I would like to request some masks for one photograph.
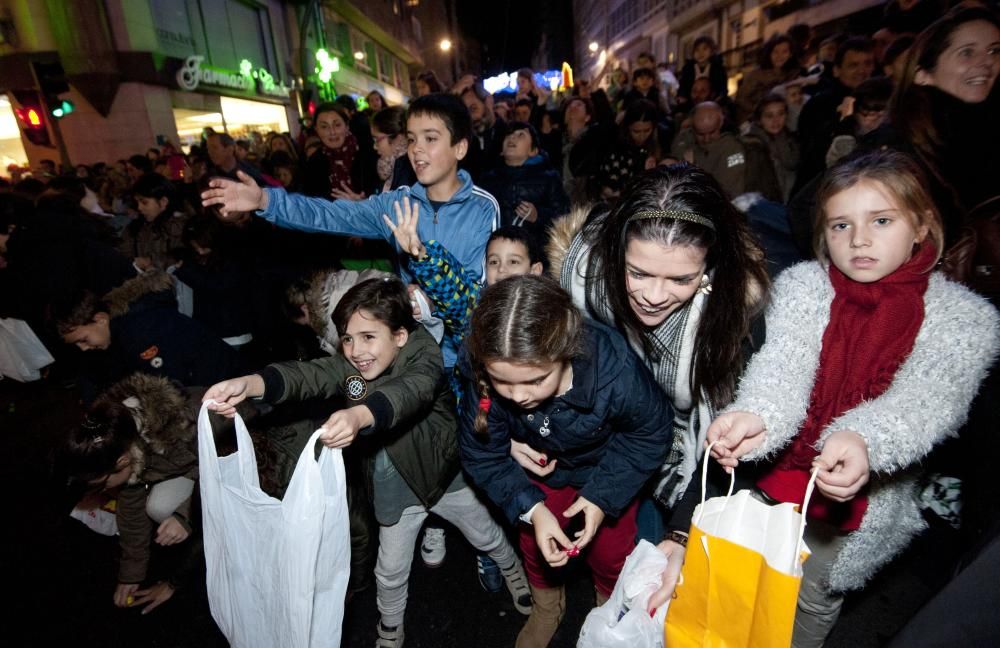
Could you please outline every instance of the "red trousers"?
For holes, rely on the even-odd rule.
[[[610,596],[626,558],[635,547],[636,525],[637,497],[623,512],[619,518],[605,518],[594,537],[577,558],[571,560],[585,559],[592,572],[595,588],[606,596]],[[560,583],[556,572],[544,559],[535,539],[533,525],[521,524],[520,529],[520,546],[529,583],[535,587],[547,588],[556,587]],[[568,486],[556,489],[551,488],[542,483],[534,482],[545,494],[544,504],[560,522],[560,526],[564,529],[577,517],[583,517],[582,512],[573,518],[565,518],[562,514],[577,498],[577,489]]]

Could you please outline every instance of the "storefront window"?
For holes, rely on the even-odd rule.
[[[22,143],[18,123],[9,100],[6,96],[0,96],[0,175],[6,175],[6,169],[9,164],[16,164],[22,166],[27,166],[27,156]]]
[[[228,132],[230,136],[237,139],[249,137],[251,132],[259,132],[265,134],[273,131],[280,132],[289,132],[289,127],[284,106],[229,97],[220,97],[221,112],[202,111],[176,107],[173,112],[182,148],[188,150],[192,144],[199,144],[205,128],[210,128],[219,132]]]

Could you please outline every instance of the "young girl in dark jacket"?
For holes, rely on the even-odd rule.
[[[460,445],[464,469],[515,524],[520,520],[520,542],[534,602],[533,613],[519,635],[517,646],[546,646],[556,630],[565,611],[565,592],[555,571],[583,550],[594,577],[599,604],[609,597],[625,559],[635,545],[637,493],[649,477],[662,465],[672,438],[672,410],[664,393],[618,332],[582,317],[567,294],[550,278],[530,274],[507,279],[487,288],[472,318],[471,330],[466,340],[468,360],[463,372],[481,388],[467,390],[461,408]],[[519,441],[545,453],[546,470],[541,478],[532,480],[511,456],[511,440]],[[571,541],[565,528],[582,512],[581,528]]]

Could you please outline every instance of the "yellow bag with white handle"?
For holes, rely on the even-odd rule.
[[[706,500],[707,470],[711,447],[705,452],[702,475],[702,501],[694,513],[682,572],[665,621],[666,648],[777,648],[790,645],[803,564],[810,552],[803,542],[806,521],[803,513],[814,489],[815,471],[809,482],[802,507],[788,503],[770,505],[757,499],[749,489],[732,494],[733,480],[726,496]]]

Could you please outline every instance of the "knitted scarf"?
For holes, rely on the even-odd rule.
[[[673,506],[686,489],[702,455],[708,426],[715,415],[714,407],[704,391],[695,398],[691,391],[691,380],[694,364],[694,345],[701,316],[707,300],[706,294],[698,293],[694,298],[669,315],[667,319],[651,332],[658,352],[656,357],[646,356],[641,340],[629,339],[630,345],[652,373],[674,408],[674,432],[672,446],[663,465],[655,476],[654,496],[668,508]],[[607,298],[607,285],[600,278],[603,274],[599,269],[589,270],[590,244],[588,236],[596,221],[575,236],[567,252],[560,276],[560,283],[586,315],[610,326],[617,326]]]
[[[407,154],[407,144],[404,140],[402,143],[394,144],[392,152],[389,156],[380,156],[377,163],[377,173],[379,178],[384,182],[391,180],[396,160]]]
[[[776,500],[796,502],[802,499],[812,462],[818,454],[815,447],[822,433],[834,419],[865,401],[877,398],[889,388],[897,371],[911,352],[924,318],[924,296],[930,277],[928,270],[936,253],[934,246],[925,244],[909,260],[888,276],[871,283],[857,283],[831,264],[829,275],[835,294],[830,310],[830,319],[823,336],[819,364],[804,423],[791,445],[783,452],[773,470],[762,478],[758,485]],[[812,501],[809,512],[812,516],[827,520],[845,530],[857,529],[867,504],[867,497],[860,496],[842,506],[817,494]]]
[[[359,149],[356,139],[352,133],[348,132],[342,145],[336,149],[332,149],[326,146],[321,147],[328,161],[330,189],[340,189],[343,182],[355,192],[361,188],[353,186],[351,175],[352,166]]]

